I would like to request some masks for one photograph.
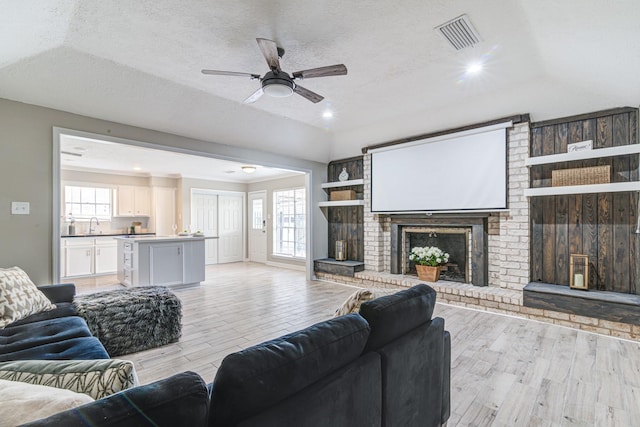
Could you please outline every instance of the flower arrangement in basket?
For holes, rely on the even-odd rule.
[[[425,281],[434,282],[439,279],[440,271],[440,266],[447,263],[449,259],[449,254],[436,247],[413,247],[408,258],[416,264],[416,270],[420,279]]]
[[[437,247],[413,247],[410,253],[409,259],[419,265],[436,267],[447,263],[449,259],[449,254],[445,252]]]

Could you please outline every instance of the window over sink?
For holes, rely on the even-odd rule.
[[[112,211],[112,189],[104,187],[93,187],[65,185],[63,197],[64,201],[64,212],[65,218],[73,217],[77,220],[88,220],[93,217],[103,220],[110,220]]]

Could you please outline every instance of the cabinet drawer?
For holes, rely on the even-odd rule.
[[[125,252],[127,251],[131,252],[133,249],[133,244],[128,242],[124,242],[126,243],[123,243],[123,248]]]
[[[73,238],[63,238],[62,241],[62,245],[67,246],[65,247],[78,246],[90,246],[90,247],[94,245],[94,239],[92,238],[79,237],[75,237]]]
[[[125,252],[127,251],[123,252],[123,265],[127,267],[131,268],[132,264],[132,253],[130,252]]]

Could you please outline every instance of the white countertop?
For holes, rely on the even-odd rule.
[[[161,242],[184,241],[195,241],[204,240],[206,236],[142,236],[122,236],[120,237],[114,237],[115,239],[127,241],[140,242]]]

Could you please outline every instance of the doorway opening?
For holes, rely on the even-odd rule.
[[[250,225],[247,195],[262,191],[267,196],[270,181],[294,180],[308,188],[310,171],[278,165],[262,165],[254,159],[223,159],[214,157],[211,153],[187,151],[177,148],[66,129],[54,128],[53,203],[53,278],[57,281],[64,279],[79,283],[86,282],[93,288],[107,288],[118,283],[114,263],[109,263],[104,255],[117,257],[110,245],[102,246],[109,237],[122,234],[176,235],[181,233],[203,231],[207,246],[206,264],[251,260],[268,262],[265,242],[262,259],[258,252],[249,252],[248,232]],[[105,203],[77,201],[67,197],[64,186],[78,188],[79,195],[87,187],[107,189],[109,203],[107,217],[97,221],[90,210]],[[216,215],[197,204],[205,202],[197,198],[209,197],[215,192]],[[80,253],[87,257],[80,265],[74,257]],[[77,243],[90,243],[87,248],[77,249]],[[270,224],[264,216],[264,236]],[[265,196],[262,214],[267,215]],[[97,252],[105,259],[96,261]],[[66,242],[76,242],[67,248]]]

